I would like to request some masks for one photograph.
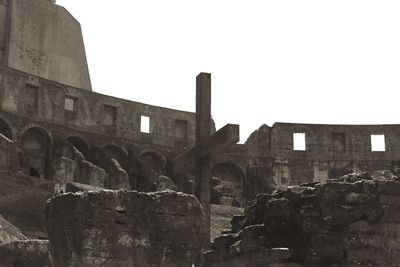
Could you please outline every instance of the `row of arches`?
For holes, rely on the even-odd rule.
[[[155,177],[162,175],[166,175],[167,169],[167,163],[165,157],[154,151],[144,151],[137,153],[115,144],[105,144],[100,147],[106,158],[112,158],[118,161],[119,165],[128,173],[130,182],[132,188],[139,190],[145,186],[144,183],[145,176],[151,175]],[[21,149],[20,158],[20,163],[26,174],[37,177],[51,179],[49,170],[51,162],[54,145],[53,137],[44,129],[36,126],[32,126],[25,131],[17,141]],[[216,178],[217,183],[213,184],[216,190],[220,190],[225,192],[225,194],[219,194],[212,200],[216,204],[226,204],[240,207],[240,203],[243,198],[242,190],[244,183],[244,172],[234,163],[221,162],[214,165],[212,169],[212,176]],[[92,146],[82,138],[78,136],[68,136],[65,141],[77,149],[84,157],[88,161],[90,161],[101,167],[106,167],[94,155]],[[0,133],[11,140],[14,139],[13,132],[7,123],[2,119],[0,119]],[[226,203],[227,201],[232,203]]]
[[[18,139],[14,136],[9,124],[4,120],[0,118],[0,133],[7,138],[16,142],[20,148],[20,164],[26,174],[37,177],[49,179],[50,164],[54,147],[54,143],[53,136],[45,129],[38,126],[32,126],[26,129]],[[114,158],[126,172],[137,176],[138,174],[132,170],[129,161],[133,158],[140,162],[141,165],[145,165],[153,171],[157,175],[166,175],[166,160],[162,155],[154,151],[143,151],[134,156],[130,155],[136,153],[118,145],[114,144],[105,144],[97,147],[102,150],[106,158]],[[63,140],[76,148],[82,154],[86,160],[100,165],[99,160],[94,157],[93,152],[93,147],[81,137],[77,136],[70,136]],[[65,153],[71,156],[68,157],[73,157],[73,150]],[[141,178],[136,177],[136,180]]]

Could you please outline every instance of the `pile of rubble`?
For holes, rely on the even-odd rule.
[[[375,266],[396,265],[400,264],[400,230],[397,226],[400,221],[400,183],[398,177],[386,170],[372,173],[349,174],[335,180],[329,180],[325,183],[319,183],[290,187],[285,191],[277,191],[272,194],[261,194],[245,208],[245,216],[234,216],[231,222],[232,230],[214,239],[211,250],[204,254],[204,266],[227,266],[231,267],[240,266],[267,266],[278,263],[282,266],[302,266],[312,264],[318,266],[341,265],[364,265]]]

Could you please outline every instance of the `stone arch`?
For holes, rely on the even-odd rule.
[[[3,134],[3,135],[11,140],[13,139],[12,133],[11,129],[6,121],[0,118],[0,133]]]
[[[212,176],[212,184],[214,196],[212,196],[212,203],[217,204],[227,205],[234,206],[242,206],[244,203],[243,197],[244,173],[238,165],[234,163],[226,162],[222,162],[214,165],[211,172]]]
[[[30,127],[22,134],[20,142],[23,153],[24,163],[23,163],[25,171],[28,175],[33,170],[35,170],[35,175],[44,178],[48,178],[48,170],[51,157],[52,145],[52,139],[49,133],[45,129],[38,127]]]
[[[164,157],[160,154],[154,151],[147,151],[140,153],[140,155],[139,156],[144,163],[159,175],[165,175],[166,171],[166,162],[165,157]]]
[[[89,160],[90,158],[90,147],[88,143],[80,137],[78,136],[70,136],[66,138],[66,142],[67,141],[80,151],[84,156],[86,160]]]
[[[128,160],[128,155],[125,149],[117,145],[111,144],[109,144],[102,147],[106,157],[109,158],[113,158],[117,160],[120,165],[124,170],[128,171],[128,165],[129,167]]]

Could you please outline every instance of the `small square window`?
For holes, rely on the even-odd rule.
[[[143,116],[141,116],[140,125],[140,131],[143,133],[150,133],[150,117],[146,116],[141,115]]]
[[[66,97],[65,100],[64,106],[65,110],[70,111],[74,111],[75,109],[75,99],[71,97]]]
[[[293,150],[300,151],[304,151],[306,150],[305,133],[293,133]]]
[[[381,134],[373,134],[375,135],[371,135],[371,151],[378,152],[382,152],[386,151],[385,142],[385,135]]]

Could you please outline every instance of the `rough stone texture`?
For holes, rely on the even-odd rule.
[[[106,183],[106,188],[108,188],[116,190],[121,189],[125,189],[129,190],[130,189],[129,178],[127,173],[121,166],[116,159],[112,158],[107,161],[107,165],[106,170],[108,171],[109,175],[108,180]]]
[[[233,216],[239,216],[243,215],[244,210],[241,208],[228,206],[218,205],[211,205],[210,209],[211,215],[211,230],[210,235],[211,241],[222,233],[231,230],[231,220]]]
[[[0,215],[0,244],[5,243],[21,240],[27,240],[27,239],[21,232],[18,228],[9,222]]]
[[[45,240],[27,240],[25,241],[15,241],[8,243],[0,244],[0,266],[3,267],[53,267],[50,256],[49,251],[49,241]]]
[[[62,7],[42,0],[9,0],[8,5],[7,12],[1,13],[0,18],[9,28],[3,44],[6,48],[4,56],[5,65],[31,74],[72,86],[84,89],[91,90],[91,85],[80,24],[69,12]]]
[[[160,191],[169,190],[176,190],[174,182],[168,177],[163,175],[160,176],[158,176],[156,180],[156,191]]]
[[[371,171],[378,169],[388,169],[395,173],[399,167],[400,150],[398,149],[400,144],[397,137],[400,133],[400,125],[334,125],[312,124],[276,123],[271,127],[263,125],[249,137],[245,144],[248,152],[254,160],[255,155],[265,160],[256,166],[257,177],[261,177],[265,182],[276,188],[285,188],[289,185],[297,185],[302,183],[326,181],[328,179],[337,178],[349,172],[359,172],[360,170]],[[385,134],[386,151],[382,152],[371,151],[371,143],[370,134]],[[293,151],[293,133],[305,133],[306,151]]]
[[[46,205],[46,201],[53,196],[55,184],[53,182],[32,177],[21,174],[4,171],[0,171],[0,213],[10,222],[16,226],[29,238],[33,238],[46,237],[46,234],[43,230],[43,220],[42,222],[43,211]]]
[[[170,160],[194,143],[194,121],[195,117],[193,113],[148,105],[107,96],[61,84],[29,75],[0,65],[0,98],[1,102],[0,123],[0,133],[4,135],[11,133],[10,138],[16,146],[21,148],[20,162],[16,162],[4,156],[4,161],[13,162],[13,168],[17,168],[21,162],[24,174],[38,176],[53,180],[62,187],[67,182],[71,181],[99,186],[110,181],[104,172],[107,166],[106,160],[114,158],[137,187],[130,185],[134,189],[147,190],[154,189],[155,179],[160,175],[165,175],[174,178],[167,165]],[[141,114],[150,117],[151,133],[144,133],[140,132],[140,122]],[[65,110],[65,97],[73,97],[76,101],[73,111]],[[175,132],[177,126],[176,121],[185,122],[187,126],[183,137]],[[96,158],[95,151],[101,151],[107,156],[105,160],[100,161]],[[114,111],[107,120],[103,118],[110,107],[114,107]],[[145,164],[150,170],[145,173],[140,171]],[[83,157],[77,156],[76,148]],[[113,174],[122,174],[121,169]],[[149,177],[148,173],[154,173],[154,177]],[[112,172],[116,168],[107,170]]]
[[[399,219],[400,182],[396,176],[386,170],[372,173],[350,174],[333,181],[298,187],[290,187],[284,191],[278,191],[271,195],[265,194],[260,195],[245,209],[245,216],[235,216],[232,220],[232,231],[214,239],[213,250],[205,254],[205,266],[245,266],[250,267],[255,266],[268,255],[269,261],[282,264],[278,266],[292,266],[289,264],[299,264],[321,266],[396,266],[400,264],[400,232],[397,226]],[[269,255],[271,249],[286,247],[290,253],[285,257],[275,258],[275,254]]]
[[[191,266],[194,259],[199,256],[205,244],[204,214],[197,199],[192,196],[170,191],[151,193],[139,193],[135,191],[98,191],[100,192],[70,193],[52,198],[47,207],[47,229],[52,248],[52,256],[55,266],[165,266]]]
[[[0,168],[5,169],[12,171],[17,171],[21,170],[21,167],[19,163],[18,156],[18,149],[14,142],[2,134],[0,134]]]
[[[99,191],[104,190],[103,188],[89,185],[77,183],[67,183],[65,188],[65,192],[67,193],[69,192],[74,193],[88,191]]]

